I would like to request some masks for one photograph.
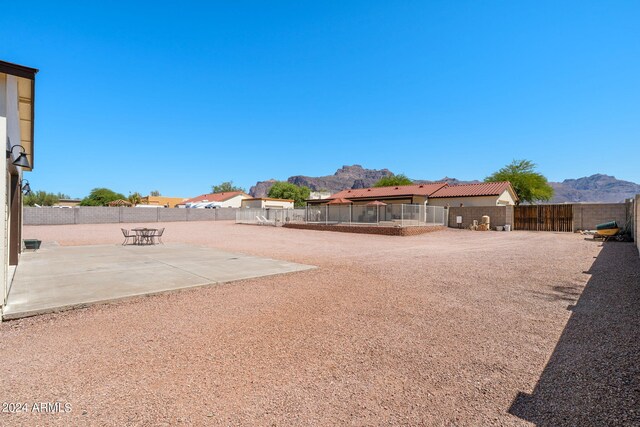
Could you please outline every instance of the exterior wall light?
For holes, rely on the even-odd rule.
[[[21,149],[20,153],[17,159],[12,162],[12,164],[18,166],[26,168],[30,168],[30,164],[27,158],[26,151],[25,153],[25,148],[21,145],[14,145],[8,150],[6,150],[6,158],[8,159],[10,158],[14,148],[18,147],[22,148]]]
[[[21,189],[24,195],[29,195],[31,194],[31,190],[30,185],[28,180],[23,180],[27,182],[21,187]]]

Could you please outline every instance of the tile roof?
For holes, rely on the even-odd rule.
[[[440,189],[431,195],[430,198],[466,197],[498,195],[502,194],[506,189],[510,189],[514,193],[510,183],[505,181],[506,182],[491,182],[450,186],[445,187]]]
[[[415,195],[430,196],[443,187],[447,186],[447,183],[418,184],[401,186],[380,187],[357,189],[344,190],[332,195],[330,199],[344,198],[348,199],[359,198],[378,198],[398,196],[410,196]]]
[[[195,203],[201,202],[205,201],[212,202],[222,202],[232,198],[239,195],[244,195],[250,197],[243,192],[239,191],[233,192],[225,192],[219,193],[205,194],[189,199],[185,200],[180,204]]]

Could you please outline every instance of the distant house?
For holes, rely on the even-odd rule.
[[[243,192],[238,191],[234,192],[228,192],[205,194],[189,199],[183,201],[175,206],[180,207],[189,207],[193,205],[201,205],[204,207],[205,202],[209,204],[214,204],[218,207],[228,207],[237,208],[241,207],[242,200],[251,199],[251,196]]]
[[[75,207],[80,205],[81,201],[81,199],[59,199],[58,203],[57,203],[53,206],[68,207]]]
[[[346,199],[350,201],[355,205],[364,204],[375,201],[381,201],[387,204],[422,204],[426,203],[429,196],[447,185],[447,183],[433,183],[431,184],[420,184],[400,186],[380,187],[344,190],[335,194],[328,198],[324,199],[311,199],[306,201],[309,206],[316,205],[323,205],[328,203],[335,199]]]
[[[331,196],[331,192],[327,191],[311,191],[310,194],[309,199],[322,199],[327,198]]]
[[[186,198],[175,197],[157,196],[147,196],[141,198],[141,204],[161,207],[164,206],[171,208],[173,208],[177,205],[185,202]]]
[[[509,182],[491,182],[485,183],[458,185],[451,185],[444,183],[421,184],[344,190],[324,199],[310,199],[306,201],[308,206],[314,206],[328,204],[334,200],[343,199],[350,201],[353,205],[366,204],[377,201],[387,204],[425,204],[433,206],[484,206],[514,205],[518,199],[516,194]]]
[[[241,207],[245,208],[270,209],[294,209],[294,200],[290,199],[266,198],[249,198],[241,201]]]
[[[441,188],[430,196],[428,204],[434,206],[448,206],[452,207],[459,206],[496,206],[515,205],[518,200],[518,198],[513,188],[509,182],[486,182],[482,183],[448,186]]]

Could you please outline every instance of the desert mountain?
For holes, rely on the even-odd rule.
[[[550,182],[555,191],[552,203],[577,202],[621,202],[640,193],[640,185],[629,181],[619,180],[612,176],[601,174],[595,174],[588,177],[584,177],[576,179],[567,179],[561,182]]]
[[[387,169],[377,170],[363,168],[360,164],[359,165],[344,166],[336,171],[333,175],[318,177],[312,177],[300,175],[289,177],[286,181],[301,186],[307,186],[313,191],[327,191],[333,194],[344,189],[366,188],[370,187],[383,177],[393,175],[393,173]],[[249,193],[254,197],[265,197],[269,189],[276,180],[259,181],[255,186],[251,187]]]
[[[551,203],[578,202],[621,202],[640,193],[640,185],[632,182],[619,180],[612,176],[601,174],[597,174],[576,179],[567,179],[561,182],[550,182],[556,193]],[[389,169],[376,170],[363,168],[360,164],[350,166],[344,166],[331,175],[319,177],[312,177],[301,175],[289,177],[287,181],[294,184],[308,187],[313,191],[327,191],[331,193],[335,193],[345,189],[353,189],[370,187],[381,178],[393,174]],[[254,197],[266,197],[269,189],[277,180],[273,180],[261,181],[251,188],[249,193]],[[439,180],[413,180],[416,183],[446,182],[452,185],[481,182],[476,180],[472,181],[462,181],[455,178],[445,177]]]

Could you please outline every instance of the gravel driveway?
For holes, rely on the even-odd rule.
[[[316,270],[167,294],[0,324],[0,357],[5,367],[2,377],[3,402],[27,402],[29,411],[0,414],[1,425],[276,425],[280,426],[397,425],[548,425],[639,424],[640,384],[640,260],[632,243],[599,244],[570,233],[444,231],[411,237],[360,235],[207,222],[166,223],[165,242],[184,242],[314,265]],[[121,242],[120,224],[25,227],[24,236],[71,245]],[[34,402],[67,402],[70,412],[42,414],[32,411]]]

